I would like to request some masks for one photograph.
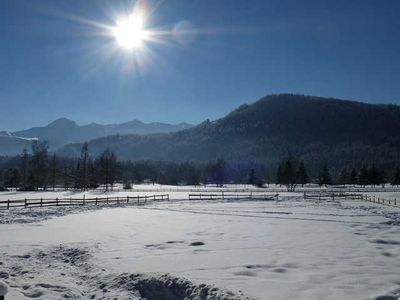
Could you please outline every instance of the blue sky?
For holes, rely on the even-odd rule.
[[[132,7],[133,2],[113,0],[57,0],[2,0],[0,12],[0,129],[13,130],[46,124],[59,117],[67,117],[83,124],[92,122],[115,123],[136,119],[177,123],[183,121],[195,123],[220,117],[243,103],[250,103],[267,94],[288,92],[341,98],[380,103],[398,103],[400,88],[400,1],[394,0],[303,0],[191,0],[147,1],[147,6],[152,12],[146,23],[148,29],[171,31],[178,22],[187,21],[195,33],[188,43],[180,43],[172,36],[163,36],[164,43],[147,42],[144,48],[134,55],[138,56],[136,64],[132,64],[132,54],[118,46],[112,36],[103,35],[101,30],[92,24],[96,23],[114,26],[119,16]]]

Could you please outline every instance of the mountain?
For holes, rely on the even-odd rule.
[[[51,149],[56,149],[64,145],[71,143],[82,142],[109,135],[122,134],[141,134],[161,133],[178,131],[183,129],[190,128],[192,125],[185,123],[174,125],[163,123],[146,123],[136,120],[120,124],[101,125],[94,123],[82,126],[77,125],[74,121],[65,118],[61,118],[43,127],[36,127],[26,130],[14,132],[11,135],[27,138],[37,138],[40,140],[47,140]]]
[[[389,163],[398,162],[400,157],[400,107],[396,105],[387,105],[369,104],[352,101],[288,94],[267,96],[250,105],[243,105],[223,118],[212,122],[208,121],[192,128],[173,133],[144,135],[116,135],[92,140],[88,145],[92,155],[97,155],[107,147],[114,151],[119,158],[130,160],[147,159],[173,161],[209,161],[221,157],[231,161],[246,160],[253,160],[275,165],[280,158],[290,155],[299,156],[311,164],[331,163],[338,167],[355,161],[360,162],[365,161],[381,163]],[[81,144],[72,144],[65,147],[58,153],[69,156],[78,156]]]
[[[2,155],[7,156],[12,156],[16,154],[17,153],[21,153],[24,148],[29,149],[31,146],[32,141],[36,139],[32,139],[15,136],[5,131],[0,131],[0,151]]]

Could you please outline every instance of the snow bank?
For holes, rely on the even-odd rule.
[[[175,277],[169,274],[132,274],[126,273],[118,274],[108,272],[93,263],[91,251],[84,247],[71,247],[61,246],[40,250],[36,250],[19,256],[2,256],[7,263],[4,267],[5,271],[1,273],[3,278],[8,281],[13,290],[14,295],[18,294],[26,298],[62,299],[66,298],[81,299],[137,299],[160,300],[188,300],[193,299],[200,300],[233,299],[231,300],[252,299],[241,294],[235,294],[210,285],[202,284],[195,284],[187,279]]]

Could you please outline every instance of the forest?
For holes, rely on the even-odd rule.
[[[0,189],[14,188],[22,191],[56,189],[54,188],[75,189],[91,189],[103,186],[106,190],[112,189],[115,183],[123,183],[124,188],[129,189],[133,184],[152,183],[171,185],[189,185],[212,184],[219,186],[226,184],[249,184],[262,187],[272,183],[286,186],[288,190],[294,191],[297,186],[312,183],[323,185],[359,185],[364,186],[371,185],[400,184],[400,167],[384,168],[373,163],[368,165],[364,164],[359,167],[350,165],[338,171],[331,170],[325,162],[318,171],[308,169],[304,162],[298,157],[291,156],[281,160],[276,168],[250,161],[227,161],[221,158],[206,163],[184,162],[180,163],[145,160],[139,161],[122,161],[109,149],[104,150],[101,154],[95,157],[90,157],[88,144],[84,143],[81,149],[80,157],[75,159],[71,158],[60,157],[53,153],[49,153],[47,142],[34,142],[30,153],[25,149],[21,154],[14,157],[1,157],[0,162]]]

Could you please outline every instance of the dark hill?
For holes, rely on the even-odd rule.
[[[255,160],[267,163],[275,163],[279,159],[289,154],[298,155],[312,163],[330,162],[339,165],[355,160],[360,161],[366,160],[381,162],[387,162],[397,159],[400,142],[400,107],[395,105],[381,105],[298,95],[283,94],[267,96],[250,105],[243,105],[225,117],[212,122],[208,121],[189,129],[173,133],[138,136],[139,135],[117,135],[93,140],[88,144],[92,154],[96,155],[109,146],[121,159],[148,159],[172,161],[205,161],[223,157],[228,160]],[[59,154],[74,156],[79,154],[81,144],[72,144],[63,148]]]

